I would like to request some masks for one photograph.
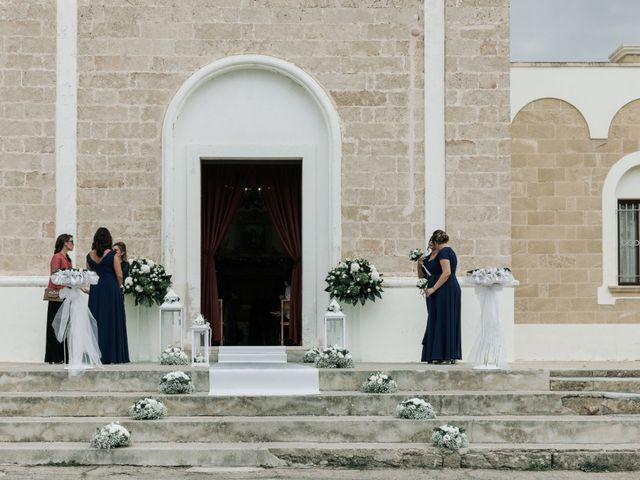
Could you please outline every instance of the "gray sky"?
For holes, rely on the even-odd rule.
[[[609,54],[622,44],[640,45],[640,0],[511,0],[511,61],[607,61]]]

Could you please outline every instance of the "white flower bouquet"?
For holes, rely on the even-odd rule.
[[[403,401],[398,404],[396,408],[396,415],[398,418],[422,420],[423,419],[432,419],[436,418],[435,412],[431,404],[420,398],[415,398],[415,397]]]
[[[337,345],[326,348],[316,356],[314,363],[317,368],[353,368],[354,365],[352,357],[347,349],[343,349]]]
[[[135,299],[135,305],[144,304],[142,305],[152,306],[154,302],[159,305],[163,303],[166,293],[171,284],[171,275],[167,274],[163,266],[145,258],[136,258],[130,260],[129,274],[124,280],[124,288],[125,294],[133,295]]]
[[[455,450],[467,447],[468,445],[468,440],[464,429],[446,424],[434,429],[432,435],[432,444],[437,447],[451,449]]]
[[[415,262],[425,255],[424,251],[422,249],[418,248],[414,249],[409,252],[408,256],[410,260]]]
[[[144,398],[137,401],[129,408],[128,412],[129,416],[137,420],[150,420],[162,418],[167,414],[167,408],[163,403],[152,398]]]
[[[367,300],[375,301],[376,297],[381,298],[383,278],[374,265],[371,265],[365,258],[356,258],[354,259],[346,259],[329,271],[325,280],[327,284],[325,291],[330,293],[331,298],[356,305],[360,302],[363,306]]]
[[[70,269],[62,269],[58,270],[51,275],[50,278],[53,283],[57,285],[63,285],[69,287],[87,287],[90,285],[95,285],[99,282],[99,277],[96,272],[85,269],[78,269],[72,268]]]
[[[507,267],[492,267],[490,268],[483,268],[471,270],[467,272],[466,282],[478,285],[509,284],[513,282],[514,278],[511,270]]]
[[[312,347],[312,348],[306,351],[303,356],[303,363],[314,363],[316,359],[322,352],[322,350],[318,347]]]
[[[397,385],[391,376],[382,372],[375,372],[370,375],[363,383],[361,386],[361,391],[367,393],[392,393],[397,391]]]
[[[192,393],[195,389],[191,379],[188,375],[181,371],[175,371],[164,375],[160,381],[159,388],[162,393],[169,394],[177,394]]]
[[[129,446],[131,442],[131,436],[128,430],[117,422],[112,422],[97,429],[90,442],[90,447],[101,449],[109,449]]]
[[[416,287],[421,290],[427,288],[428,283],[427,279],[423,278],[419,278],[416,284]]]
[[[186,365],[189,363],[189,359],[185,352],[179,347],[168,346],[160,355],[160,365]]]

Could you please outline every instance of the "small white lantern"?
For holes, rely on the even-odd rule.
[[[194,320],[191,328],[192,332],[192,366],[197,367],[201,366],[205,367],[209,367],[211,327],[200,313]]]
[[[346,324],[345,319],[346,317],[337,301],[333,298],[324,317],[325,324],[324,339],[324,344],[325,348],[333,345],[337,345],[346,348]]]
[[[183,321],[185,314],[185,310],[176,293],[170,287],[164,299],[164,303],[159,307],[159,330],[160,352],[169,346],[178,346],[184,350],[183,329]]]

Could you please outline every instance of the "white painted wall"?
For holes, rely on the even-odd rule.
[[[513,64],[511,70],[511,118],[513,119],[522,108],[532,101],[543,98],[554,98],[566,101],[579,110],[585,119],[589,128],[591,138],[604,139],[608,137],[609,127],[616,113],[626,104],[640,97],[640,68],[633,64],[584,64]]]

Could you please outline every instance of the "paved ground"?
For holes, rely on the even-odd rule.
[[[121,480],[125,479],[158,480],[177,480],[181,479],[194,480],[204,479],[215,480],[390,480],[639,480],[640,472],[594,473],[560,471],[532,472],[481,470],[371,470],[364,471],[344,470],[296,469],[257,469],[253,468],[235,469],[199,468],[125,467],[20,467],[0,465],[0,480],[19,479],[39,480],[62,479],[67,480],[84,479],[91,480],[98,479]]]

